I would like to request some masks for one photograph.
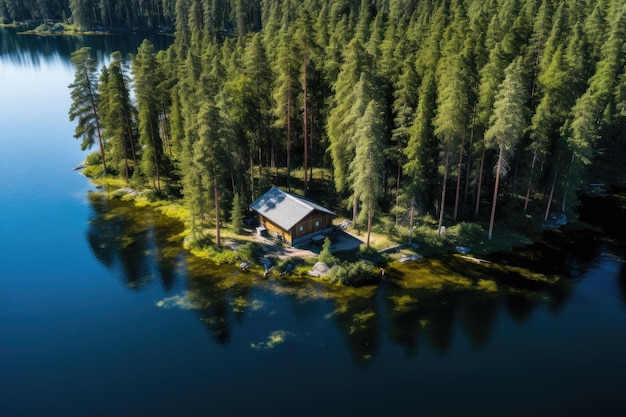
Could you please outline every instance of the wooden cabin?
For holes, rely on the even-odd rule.
[[[318,240],[332,231],[335,213],[303,197],[286,192],[273,186],[271,189],[249,206],[258,213],[261,230],[266,231],[269,237],[280,239],[291,246],[296,246],[311,240]]]

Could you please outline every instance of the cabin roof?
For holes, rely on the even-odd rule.
[[[254,210],[265,217],[272,222],[287,231],[294,227],[297,223],[314,211],[318,211],[332,215],[336,215],[335,213],[303,197],[288,193],[276,187],[273,187],[249,206]]]

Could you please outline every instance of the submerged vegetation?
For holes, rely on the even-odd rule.
[[[588,184],[598,179],[599,165],[618,165],[624,150],[626,107],[626,7],[622,1],[550,0],[379,1],[375,0],[232,1],[164,0],[156,15],[142,2],[129,2],[138,18],[130,25],[117,1],[96,4],[91,15],[78,13],[88,2],[66,4],[81,27],[174,25],[175,41],[167,50],[157,51],[146,39],[129,61],[118,53],[98,72],[88,49],[75,52],[76,78],[73,84],[71,117],[78,121],[76,133],[84,148],[99,146],[99,153],[87,157],[85,174],[99,180],[118,178],[150,200],[162,200],[185,207],[186,243],[198,253],[238,261],[238,256],[222,254],[226,233],[240,235],[247,205],[272,186],[281,186],[318,200],[352,222],[352,231],[362,235],[368,247],[416,242],[421,254],[465,251],[484,253],[533,241],[555,212],[562,219],[573,218],[578,193],[588,191]],[[5,21],[8,11],[5,0],[0,5]]]

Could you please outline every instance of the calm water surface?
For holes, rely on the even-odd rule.
[[[102,61],[114,50],[130,51],[142,42],[140,38],[41,38],[16,36],[12,31],[0,29],[0,416],[278,415],[422,415],[533,416],[618,415],[626,414],[626,279],[622,248],[596,235],[585,236],[584,243],[554,240],[525,251],[523,258],[502,258],[511,269],[535,258],[533,272],[560,278],[559,285],[522,289],[512,277],[474,268],[456,258],[428,261],[424,267],[450,275],[450,267],[471,283],[494,279],[498,292],[481,291],[475,284],[463,290],[427,291],[387,282],[376,288],[353,290],[329,289],[307,280],[265,279],[227,267],[219,267],[186,255],[179,240],[171,238],[182,226],[151,211],[103,200],[83,177],[71,169],[84,158],[67,117],[70,101],[67,86],[74,78],[68,55],[85,42],[95,47]]]

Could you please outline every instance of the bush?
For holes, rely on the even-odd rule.
[[[444,236],[440,236],[435,228],[434,230],[431,226],[425,225],[417,227],[414,231],[414,240],[419,242],[420,246],[425,253],[434,252],[439,252],[443,251],[447,243]]]
[[[331,245],[330,238],[326,237],[323,244],[322,249],[318,257],[318,261],[324,263],[329,266],[336,264],[338,260],[332,253],[330,249]]]
[[[473,223],[461,222],[447,229],[448,238],[454,241],[454,243],[469,246],[477,245],[486,238],[487,235],[484,229],[477,223]]]
[[[83,169],[82,174],[88,178],[92,178],[93,179],[98,178],[102,176],[104,172],[102,165],[87,165],[85,169]]]
[[[101,165],[102,161],[100,152],[92,152],[87,155],[85,159],[85,163],[87,166],[96,165]]]
[[[213,245],[213,236],[208,233],[196,233],[187,236],[184,240],[185,247],[191,250],[200,250],[205,249]]]
[[[238,260],[241,261],[251,261],[260,257],[263,253],[263,247],[259,244],[255,242],[249,242],[243,245],[242,245],[237,248]]]
[[[353,263],[346,263],[335,267],[330,270],[328,277],[331,282],[351,286],[361,286],[375,283],[379,277],[379,270],[374,267],[371,263],[364,261],[360,261]]]

